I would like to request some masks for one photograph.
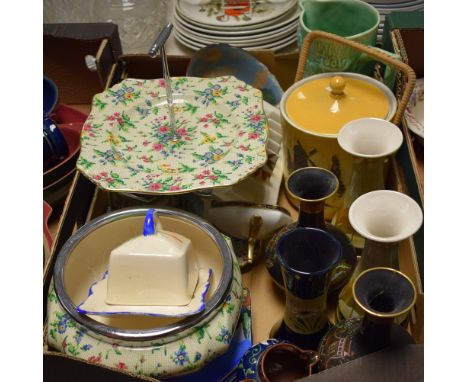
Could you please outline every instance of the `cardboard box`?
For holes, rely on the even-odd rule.
[[[43,44],[44,74],[55,82],[59,90],[60,101],[88,114],[93,95],[105,89],[111,69],[122,52],[117,26],[109,23],[95,23],[93,24],[45,24],[43,31]],[[96,366],[58,352],[52,351],[48,347],[46,341],[46,328],[44,324],[44,338],[43,367],[44,379],[48,381],[81,381],[85,379],[90,380],[109,381],[131,381],[135,379],[127,373]],[[70,211],[87,211],[82,209],[92,199],[94,187],[75,174],[58,226],[56,239],[51,250],[51,255],[45,265],[43,281],[43,319],[46,324],[47,300],[47,292],[51,280],[55,255],[70,236],[77,225],[82,225],[86,219],[86,213],[78,214],[72,214],[75,219],[69,219]],[[87,55],[95,58],[96,71],[89,70],[84,61]]]
[[[43,44],[44,74],[57,84],[60,98],[60,102],[67,104],[90,104],[94,94],[102,91],[106,86],[110,71],[113,65],[122,52],[117,26],[110,23],[92,23],[88,24],[44,24],[43,31]],[[95,61],[96,70],[90,70],[85,63],[87,58]]]
[[[76,229],[91,219],[105,212],[108,205],[108,196],[106,191],[100,190],[82,175],[77,172],[69,193],[59,225],[58,232],[51,256],[44,269],[44,324],[46,320],[47,292],[51,279],[55,257],[63,245]],[[256,265],[252,271],[243,275],[243,284],[251,289],[253,319],[252,326],[254,342],[267,339],[272,325],[282,318],[284,307],[284,296],[275,286],[262,263]],[[154,381],[154,379],[90,364],[48,348],[47,343],[44,342],[44,371],[47,375],[48,380],[79,380],[122,381],[139,380]],[[418,296],[416,305],[410,316],[410,331],[418,343],[422,343],[424,322],[422,284],[413,241],[411,238],[404,241],[400,247],[400,269],[409,276],[416,285]],[[110,67],[107,85],[117,82],[122,78],[130,77],[143,78],[161,78],[161,68],[159,60],[139,55],[126,55],[118,58]],[[298,56],[273,57],[267,52],[256,53],[277,77],[282,79],[282,84],[286,89],[293,83]],[[388,187],[403,192],[407,191],[401,166],[393,159]],[[169,57],[170,73],[175,76],[184,74],[189,61],[189,57]],[[293,218],[297,218],[297,212],[282,192],[278,203],[291,211]],[[332,303],[329,307],[330,318],[333,318],[334,306]],[[323,377],[321,381],[331,381],[336,379]],[[314,380],[313,376],[304,380]],[[96,80],[103,85],[98,76]],[[367,374],[362,370],[362,376]],[[44,340],[46,331],[44,327]],[[415,367],[420,368],[419,364]]]

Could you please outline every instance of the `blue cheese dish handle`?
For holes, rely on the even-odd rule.
[[[143,236],[147,236],[154,235],[155,233],[154,216],[153,218],[154,213],[154,209],[149,209],[146,214],[143,229]]]

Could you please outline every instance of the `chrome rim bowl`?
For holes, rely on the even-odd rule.
[[[76,231],[63,246],[57,257],[54,269],[54,285],[60,303],[68,314],[80,325],[88,330],[90,334],[97,336],[107,342],[129,342],[141,345],[145,343],[166,343],[189,334],[195,330],[197,325],[208,321],[218,311],[230,289],[233,271],[232,252],[224,237],[206,221],[194,215],[179,210],[155,209],[165,230],[179,233],[191,239],[199,266],[213,268],[211,286],[206,298],[206,307],[204,311],[196,315],[184,318],[169,318],[142,316],[90,316],[79,314],[75,309],[87,296],[90,285],[101,278],[108,265],[108,258],[112,249],[131,238],[141,234],[147,208],[129,208],[108,213],[91,221]]]

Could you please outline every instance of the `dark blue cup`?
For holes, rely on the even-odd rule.
[[[56,105],[58,101],[58,89],[54,82],[50,79],[44,76],[43,77],[43,112],[44,116],[48,115],[52,112]]]
[[[51,119],[49,115],[54,109],[58,100],[58,88],[52,80],[44,76],[43,77],[43,171],[45,171],[57,164],[67,157],[69,153],[67,143],[56,122]]]
[[[57,123],[48,117],[44,115],[43,122],[43,172],[60,162],[68,156],[68,148],[66,140],[61,132]]]

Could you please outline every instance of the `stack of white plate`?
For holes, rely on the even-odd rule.
[[[299,15],[297,0],[277,0],[227,1],[214,0],[208,1],[198,0],[175,0],[174,11],[174,36],[180,43],[189,48],[197,50],[211,44],[225,43],[248,50],[263,49],[269,49],[277,51],[296,43],[296,38]]]
[[[368,0],[370,1],[365,1],[374,7],[379,11],[381,20],[378,29],[377,41],[381,43],[382,38],[386,15],[392,12],[406,12],[423,10],[424,6],[424,0]]]

